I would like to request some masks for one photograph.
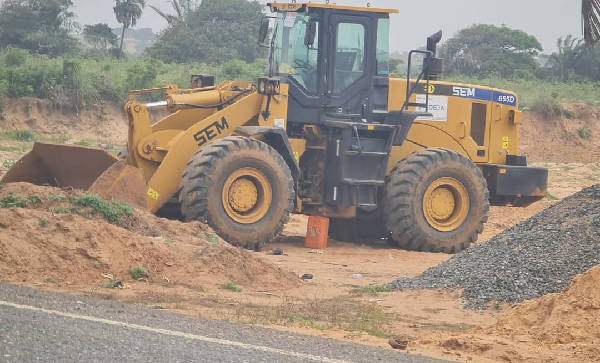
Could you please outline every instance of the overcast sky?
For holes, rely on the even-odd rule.
[[[386,7],[400,9],[400,14],[392,17],[392,50],[404,51],[424,45],[427,36],[440,29],[444,31],[444,38],[450,37],[459,30],[477,23],[492,23],[498,25],[505,24],[510,27],[523,30],[538,37],[546,52],[551,53],[556,49],[556,38],[569,34],[581,37],[580,0],[338,0],[337,4],[365,6],[370,1],[372,7]],[[81,25],[103,22],[118,27],[112,11],[114,0],[73,0],[76,6],[75,10]],[[137,27],[149,27],[157,31],[166,26],[166,22],[147,7]],[[147,0],[147,2],[167,11],[171,9],[166,0]],[[312,2],[324,2],[324,0],[312,0]],[[263,4],[267,0],[261,0]]]

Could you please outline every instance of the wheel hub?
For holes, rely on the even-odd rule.
[[[432,216],[437,220],[444,220],[450,217],[455,208],[455,200],[452,192],[448,189],[441,187],[436,189],[432,192],[430,206]]]
[[[253,168],[242,168],[233,172],[227,179],[223,187],[222,196],[223,207],[228,216],[237,223],[246,224],[252,224],[261,220],[268,212],[272,202],[272,188],[268,179],[265,174],[258,170]]]
[[[258,200],[258,190],[254,183],[247,179],[243,178],[237,180],[233,182],[229,191],[229,202],[234,210],[242,213],[247,212],[253,208],[256,204]]]
[[[431,227],[441,232],[449,232],[458,229],[464,222],[467,218],[469,211],[469,195],[464,185],[456,179],[452,178],[440,178],[433,182],[427,189],[424,195],[423,202],[423,210],[425,218]]]

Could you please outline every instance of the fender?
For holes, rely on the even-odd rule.
[[[300,170],[293,153],[289,139],[285,129],[271,127],[249,126],[241,126],[236,129],[235,134],[255,138],[261,138],[267,144],[275,149],[284,159],[290,169],[295,182],[298,181]]]
[[[406,141],[403,146],[394,146],[390,155],[390,159],[388,165],[388,174],[393,167],[401,160],[413,153],[426,148],[430,145],[434,145],[437,147],[445,148],[459,153],[471,159],[471,157],[462,145],[455,139],[447,133],[431,125],[420,123],[414,123],[410,129],[406,138]]]

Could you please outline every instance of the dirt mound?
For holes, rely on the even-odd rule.
[[[27,183],[0,184],[0,202],[8,197],[12,199],[21,200],[27,209],[45,211],[57,214],[76,214],[86,217],[100,219],[109,222],[107,218],[103,213],[86,206],[86,204],[78,203],[76,199],[88,195],[84,192],[79,190],[52,188],[54,187],[38,186]],[[206,238],[222,242],[207,226],[199,222],[183,223],[158,217],[152,214],[137,210],[132,208],[129,213],[122,213],[119,219],[113,223],[134,233],[149,237],[162,237],[173,240],[201,245],[206,243]]]
[[[66,191],[55,188],[34,186],[26,183],[3,185],[0,191],[0,202],[4,209],[0,209],[0,275],[3,281],[14,282],[40,283],[44,280],[79,285],[97,285],[108,281],[102,275],[113,275],[115,281],[132,281],[127,270],[141,265],[151,273],[149,283],[161,283],[166,277],[170,284],[181,284],[196,288],[236,280],[242,285],[257,289],[288,286],[296,286],[300,283],[297,277],[250,253],[228,245],[200,223],[184,223],[159,218],[144,212],[132,210],[130,214],[125,213],[114,225],[109,223],[106,216],[90,207],[81,207],[76,201],[84,193],[77,191]]]
[[[597,163],[600,159],[600,108],[593,107],[583,104],[563,104],[563,108],[573,115],[575,119],[569,119],[565,117],[555,117],[547,118],[539,114],[525,111],[523,122],[519,130],[520,153],[527,156],[530,161],[565,163]],[[579,131],[587,127],[591,133],[588,138],[582,138]]]
[[[500,319],[497,325],[485,331],[513,339],[527,337],[544,344],[549,345],[577,343],[598,346],[593,350],[596,354],[600,353],[600,266],[591,269],[585,273],[574,278],[572,284],[566,289],[560,293],[547,295],[540,298],[522,303],[517,306],[506,316]]]
[[[58,138],[62,136],[82,140],[87,139],[100,140],[118,145],[123,145],[127,138],[127,121],[123,108],[105,103],[100,103],[89,109],[82,109],[77,112],[62,112],[54,108],[49,100],[33,98],[8,99],[0,121],[1,129],[7,131],[30,130],[39,135]]]

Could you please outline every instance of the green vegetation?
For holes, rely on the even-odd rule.
[[[218,286],[222,289],[223,289],[235,292],[240,292],[243,290],[238,286],[238,282],[235,280],[231,280],[227,282],[220,285]]]
[[[0,201],[0,208],[4,209],[11,208],[24,208],[27,204],[28,200],[25,198],[17,195],[13,193],[3,197]]]
[[[144,267],[138,266],[139,267],[134,267],[128,270],[128,272],[132,277],[133,279],[138,280],[151,277],[151,275]]]
[[[392,322],[401,318],[384,311],[381,307],[374,304],[364,304],[350,297],[338,297],[330,299],[309,299],[300,301],[295,298],[283,297],[279,306],[263,305],[248,303],[240,303],[236,308],[234,319],[241,322],[257,324],[273,324],[286,326],[295,325],[310,327],[317,330],[338,329],[354,333],[364,332],[372,336],[383,338],[390,338],[393,334],[390,328]]]
[[[107,288],[112,289],[116,288],[121,285],[121,284],[113,279],[110,279],[109,281],[101,285],[103,287]]]
[[[108,201],[104,200],[97,195],[91,194],[87,194],[73,199],[74,203],[82,207],[90,207],[95,212],[103,214],[106,219],[112,224],[116,224],[121,219],[123,215],[130,215],[133,211],[132,207],[127,203],[115,201]]]
[[[257,46],[257,34],[264,7],[256,1],[236,0],[205,0],[197,4],[187,1],[180,1],[176,4],[186,4],[183,8],[179,6],[175,7],[176,15],[166,14],[162,15],[171,23],[166,29],[159,34],[157,42],[147,50],[148,55],[168,63],[186,63],[201,60],[208,64],[223,64],[224,60],[238,59],[247,63],[253,63],[256,59],[266,56],[263,50]]]
[[[375,294],[385,292],[389,292],[390,290],[389,289],[382,286],[372,285],[368,285],[363,287],[353,289],[351,293],[357,294],[361,294],[365,293],[370,294]]]
[[[138,20],[141,18],[143,10],[146,4],[146,0],[115,0],[116,4],[113,9],[116,16],[117,21],[122,25],[122,32],[119,51],[119,56],[122,56],[123,43],[125,36],[125,31],[131,27],[136,25]]]
[[[547,80],[542,80],[534,78],[530,79],[508,78],[500,78],[496,77],[488,78],[469,77],[460,75],[450,75],[444,77],[444,81],[472,84],[491,87],[513,91],[519,96],[519,104],[522,109],[532,111],[537,111],[545,108],[550,110],[550,114],[558,115],[562,114],[562,108],[556,111],[555,104],[566,103],[584,103],[591,106],[600,106],[600,90],[597,83],[589,82],[574,82],[564,83]]]
[[[520,78],[527,75],[533,75],[539,66],[536,60],[537,55],[543,50],[542,46],[536,38],[520,30],[511,29],[505,26],[498,27],[493,25],[483,24],[478,24],[462,30],[444,43],[440,50],[441,55],[445,59],[446,71],[451,74],[459,74],[471,76],[484,77],[496,76],[501,77],[515,77]]]
[[[555,196],[549,192],[547,192],[547,194],[546,198],[550,201],[557,201],[561,199]]]
[[[7,132],[2,135],[2,138],[5,139],[13,141],[26,142],[32,142],[37,140],[36,136],[32,131],[28,130],[19,130],[17,131],[13,131]]]
[[[173,239],[166,237],[165,238],[164,236],[163,241],[169,243],[174,243]]]
[[[47,278],[42,281],[45,284],[49,284],[54,282],[52,278]]]
[[[13,160],[5,160],[2,165],[5,169],[11,169],[15,163],[17,161]],[[0,150],[3,151],[10,151],[8,150]]]
[[[585,125],[579,128],[578,130],[578,134],[581,139],[589,139],[592,135],[592,130],[588,124],[585,124]]]
[[[61,195],[51,195],[46,199],[51,202],[56,202],[61,203],[65,201],[66,201],[66,197],[65,197]]]
[[[218,244],[218,236],[213,233],[205,233],[204,235],[204,239],[209,242],[210,245],[213,245]]]
[[[149,4],[144,0],[116,0],[107,2],[106,7],[113,10],[117,21],[122,25],[121,37],[115,35],[106,23],[81,25],[84,42],[80,43],[74,36],[76,29],[72,0],[6,0],[0,4],[0,114],[9,98],[34,97],[51,100],[54,107],[65,111],[94,107],[104,102],[123,104],[129,90],[176,84],[183,88],[189,87],[190,74],[213,74],[218,82],[231,79],[254,81],[264,74],[266,51],[256,45],[257,30],[265,7],[258,2],[245,0],[171,0],[172,12],[166,12]],[[546,55],[535,36],[506,26],[475,24],[446,39],[440,47],[440,55],[445,58],[446,70],[444,80],[506,89],[518,93],[521,108],[541,113],[547,117],[576,118],[574,114],[562,108],[561,103],[582,103],[600,107],[600,93],[597,86],[600,81],[600,48],[586,48],[582,41],[572,36],[564,36],[557,40],[557,51]],[[138,58],[126,58],[119,49],[126,32],[130,32],[145,11],[155,11],[167,21],[168,25],[156,38],[156,42]],[[401,74],[406,63],[404,59],[395,59],[389,63],[393,73]],[[17,133],[9,139],[26,142],[36,141],[36,135]],[[105,120],[104,110],[97,113],[98,122]],[[22,151],[5,145],[0,150]],[[27,116],[32,111],[27,107],[23,111]],[[77,143],[86,147],[88,141],[84,140]],[[154,39],[152,32],[146,39]]]
[[[48,224],[49,223],[47,219],[45,218],[41,218],[39,221],[39,226],[42,227],[46,227]]]
[[[100,55],[88,58],[72,59],[58,57],[52,59],[45,56],[31,55],[28,51],[14,48],[9,48],[0,52],[0,98],[31,97],[50,99],[56,107],[68,110],[94,105],[101,101],[116,103],[124,102],[128,90],[161,87],[167,84],[176,84],[184,88],[190,88],[190,74],[214,74],[218,82],[229,79],[255,80],[262,75],[265,67],[265,60],[259,60],[249,64],[239,60],[228,61],[219,66],[213,66],[203,63],[167,64],[153,58],[124,59],[118,60],[108,55]],[[19,53],[19,61],[11,61],[13,53]],[[27,137],[17,141],[34,141],[35,137]],[[10,139],[16,139],[15,135]]]
[[[88,147],[92,145],[92,144],[93,143],[88,140],[82,140],[75,142],[74,145]]]

